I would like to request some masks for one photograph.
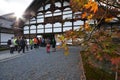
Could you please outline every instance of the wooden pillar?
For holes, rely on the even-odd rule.
[[[114,25],[110,24],[111,26],[110,25],[111,29],[111,33],[112,35],[112,30],[113,26]]]
[[[74,29],[74,25],[73,14],[73,10],[72,12],[72,32]],[[73,43],[73,37],[72,39],[72,45]]]
[[[36,37],[37,35],[37,17],[35,15],[36,25]]]
[[[1,24],[0,26],[0,48],[1,46]]]
[[[74,29],[74,25],[73,14],[74,14],[72,10],[72,32]]]
[[[30,22],[30,17],[29,19],[29,32],[28,36],[29,34],[29,40],[30,38],[30,25],[31,27]]]
[[[43,33],[45,33],[45,3],[44,1],[43,8],[43,12],[44,20],[44,24],[43,22],[44,26],[43,25],[44,29],[43,27],[44,31]]]
[[[84,29],[85,31],[85,26],[86,20],[84,18],[83,22],[84,20]]]
[[[51,13],[52,11],[52,34],[54,31],[53,25],[54,23],[54,14],[53,16],[54,12],[54,0],[52,0],[51,6],[52,4],[53,6]]]
[[[62,18],[63,18],[63,11],[64,11],[64,8],[63,8],[63,0],[62,0],[61,4],[62,4]],[[62,21],[62,33],[63,33],[63,21]],[[63,20],[63,19],[62,20]]]
[[[53,15],[54,11],[52,11],[52,34],[54,31],[54,26],[53,28],[54,24],[53,26],[54,22],[54,17],[53,19],[54,16]]]

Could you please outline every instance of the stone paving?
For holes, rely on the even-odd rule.
[[[5,50],[7,51],[0,51],[0,62],[3,62],[11,59],[15,59],[14,58],[22,56],[24,54],[18,54],[17,50],[16,52],[15,50],[13,54],[11,54],[10,55],[9,50]],[[30,51],[26,51],[26,52],[30,52],[31,50]]]
[[[82,73],[83,75],[83,69],[79,66],[81,66],[80,62],[80,52],[79,54],[80,48],[78,47],[70,47],[69,53],[71,53],[67,56],[63,55],[64,51],[63,49],[57,49],[57,51],[55,52],[50,52],[50,54],[46,53],[46,51],[44,47],[40,47],[42,48],[31,50],[33,51],[29,51],[24,54],[23,53],[17,54],[19,53],[12,54],[15,55],[11,59],[0,62],[0,80],[84,80],[80,77]]]

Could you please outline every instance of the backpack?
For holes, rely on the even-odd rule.
[[[8,40],[7,43],[7,45],[11,45],[11,40]]]
[[[18,45],[19,45],[19,41],[18,39],[14,42]]]

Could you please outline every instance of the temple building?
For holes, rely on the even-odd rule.
[[[12,17],[11,19],[11,16],[13,16],[13,13],[9,13],[11,14],[8,14],[0,16],[0,45],[6,45],[7,40],[12,37],[14,37],[14,30],[13,25],[15,20],[16,19]]]
[[[28,20],[23,26],[23,32],[24,36],[26,36],[28,38],[33,38],[35,36],[43,36],[41,37],[54,36],[56,34],[61,34],[68,30],[74,30],[79,28],[81,27],[79,26],[84,24],[84,20],[80,19],[82,18],[80,16],[79,18],[74,15],[78,14],[79,16],[80,12],[74,13],[73,12],[70,7],[69,0],[47,0],[43,1],[41,0],[41,2],[37,3],[37,1],[34,1],[31,6],[31,7],[34,6],[34,10],[32,11],[31,12],[32,15]],[[36,5],[36,6],[34,5],[35,3]]]

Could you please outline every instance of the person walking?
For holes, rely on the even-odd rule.
[[[14,39],[14,43],[15,47],[14,48],[16,52],[18,49],[18,45],[19,43],[18,38],[15,37]]]
[[[34,43],[34,48],[38,48],[37,47],[38,42],[37,37],[34,37],[33,41]]]
[[[13,54],[15,45],[14,44],[14,37],[12,37],[10,41],[11,41],[10,46],[9,44],[10,48],[10,54]]]
[[[52,40],[52,51],[55,52],[56,50],[56,41],[54,37]]]
[[[30,44],[29,42],[30,46],[31,51],[33,48],[33,43],[34,45],[33,39],[30,39]]]
[[[20,49],[18,51],[19,54],[22,49],[23,53],[25,53],[25,49],[26,43],[24,38],[23,36],[20,40]]]
[[[41,40],[41,47],[45,47],[45,39],[43,37]]]
[[[28,51],[29,50],[28,47],[28,43],[26,37],[24,37],[25,45],[26,50]]]
[[[46,45],[46,52],[49,53],[50,53],[50,39],[48,37],[45,41]]]

